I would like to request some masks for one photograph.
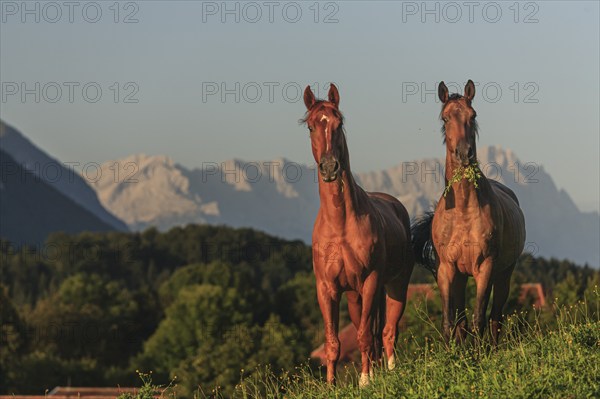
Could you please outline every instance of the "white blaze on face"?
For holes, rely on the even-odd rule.
[[[326,142],[326,150],[329,151],[329,125],[327,124],[325,128]],[[329,118],[325,115],[323,114],[320,120],[321,122],[324,121],[327,123],[329,122]]]

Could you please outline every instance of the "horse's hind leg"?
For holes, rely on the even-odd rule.
[[[383,332],[383,342],[388,368],[391,370],[395,368],[395,364],[394,349],[398,334],[398,323],[404,312],[407,299],[407,293],[408,289],[409,277],[402,275],[385,285],[386,293],[386,315],[385,326]]]
[[[354,326],[358,330],[360,324],[360,320],[362,311],[362,301],[360,296],[357,292],[353,291],[347,291],[346,294],[348,305],[348,310],[350,318]]]
[[[507,300],[509,293],[511,276],[515,266],[515,263],[511,267],[495,279],[493,286],[493,298],[490,322],[490,327],[493,346],[497,346],[501,330],[501,324],[503,316],[503,307]]]
[[[456,272],[451,287],[452,295],[454,298],[454,309],[456,320],[456,325],[454,333],[455,339],[457,343],[464,343],[468,332],[465,297],[466,293],[467,276]]]

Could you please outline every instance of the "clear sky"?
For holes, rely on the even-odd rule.
[[[440,79],[446,81],[453,92],[471,78],[478,86],[474,104],[480,125],[480,146],[493,144],[512,149],[522,161],[541,164],[584,210],[599,210],[600,153],[599,5],[598,1],[478,2],[318,2],[219,2],[169,1],[105,2],[28,2],[25,10],[22,2],[1,1],[0,43],[1,116],[52,155],[65,162],[102,162],[136,153],[165,154],[189,168],[228,159],[267,160],[283,156],[297,162],[313,162],[307,131],[296,123],[305,111],[298,88],[318,82],[320,96],[326,95],[325,87],[331,80],[339,86],[354,171],[376,170],[423,157],[443,156],[438,117],[440,106],[434,91]],[[222,99],[222,89],[231,90]]]

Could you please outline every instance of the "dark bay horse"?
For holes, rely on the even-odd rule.
[[[503,307],[508,297],[510,280],[516,262],[524,247],[525,235],[524,217],[515,194],[505,186],[493,180],[488,180],[478,168],[476,146],[477,128],[476,113],[472,106],[475,90],[474,83],[470,79],[465,87],[464,95],[454,94],[450,95],[444,82],[439,83],[438,94],[443,104],[441,114],[446,151],[445,180],[447,186],[461,168],[474,168],[481,176],[475,180],[476,185],[464,178],[451,184],[446,194],[441,197],[434,212],[426,215],[415,223],[412,228],[415,255],[420,263],[430,267],[436,276],[442,300],[443,310],[443,333],[448,342],[453,335],[458,342],[465,341],[467,330],[467,320],[465,310],[465,288],[468,276],[473,276],[476,283],[476,303],[473,315],[474,331],[482,335],[486,325],[486,312],[491,292],[493,287],[493,300],[490,318],[492,341],[495,346],[498,341]],[[429,241],[433,243],[433,252]]]
[[[338,107],[340,98],[336,86],[332,84],[328,94],[328,101],[316,99],[308,85],[303,95],[307,111],[303,120],[308,126],[314,158],[318,165],[320,205],[313,232],[313,265],[316,278],[317,295],[325,326],[325,348],[327,359],[327,382],[335,383],[335,370],[340,351],[338,335],[340,297],[342,292],[346,292],[350,317],[357,330],[357,338],[362,360],[360,385],[368,385],[372,361],[378,360],[381,347],[377,342],[382,340],[390,369],[394,367],[394,346],[397,336],[397,324],[404,311],[409,280],[413,270],[414,258],[410,242],[410,221],[405,207],[394,197],[381,193],[367,193],[355,183],[350,167],[350,160],[343,125],[343,117]]]

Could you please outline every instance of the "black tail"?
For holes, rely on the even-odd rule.
[[[433,276],[437,279],[437,255],[432,240],[432,223],[434,212],[428,212],[416,219],[411,226],[412,245],[417,263],[421,265],[432,272]]]

